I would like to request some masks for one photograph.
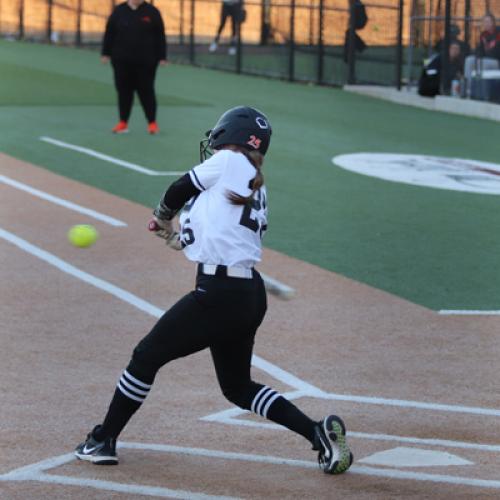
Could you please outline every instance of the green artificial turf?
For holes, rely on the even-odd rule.
[[[500,247],[500,200],[498,196],[455,192],[388,182],[342,170],[331,163],[333,155],[357,152],[394,152],[459,157],[498,162],[500,129],[499,123],[407,107],[333,89],[244,76],[179,65],[159,69],[157,81],[161,133],[154,137],[147,135],[141,109],[137,102],[130,122],[131,134],[116,137],[109,132],[117,118],[111,68],[100,64],[97,52],[60,47],[1,41],[0,52],[0,148],[3,152],[148,206],[155,205],[160,194],[172,178],[150,177],[68,150],[39,141],[40,135],[83,146],[151,169],[185,171],[198,162],[198,141],[226,108],[240,104],[254,105],[267,113],[273,125],[273,141],[264,168],[270,203],[270,225],[264,242],[267,246],[435,309],[500,309],[500,269],[497,263]]]

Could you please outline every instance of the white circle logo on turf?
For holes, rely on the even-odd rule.
[[[500,195],[500,164],[465,159],[403,154],[373,153],[342,154],[331,159],[333,163],[349,171],[390,181],[435,188],[478,193]]]

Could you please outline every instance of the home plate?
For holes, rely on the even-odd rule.
[[[474,463],[455,455],[446,452],[406,447],[397,447],[392,449],[379,452],[357,461],[360,463],[397,467],[428,467],[441,466],[464,465],[469,465]]]

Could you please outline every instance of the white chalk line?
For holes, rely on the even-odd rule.
[[[168,453],[183,454],[194,456],[200,456],[218,458],[228,460],[246,461],[311,469],[318,469],[318,465],[316,462],[283,458],[274,456],[253,454],[247,454],[206,449],[164,445],[136,443],[131,442],[122,444],[123,448],[159,451]],[[381,477],[404,479],[409,479],[465,485],[498,489],[500,489],[500,481],[494,480],[488,480],[446,475],[409,472],[396,469],[382,469],[371,467],[354,465],[349,469],[349,473]]]
[[[67,485],[85,487],[90,487],[95,489],[156,497],[160,497],[190,500],[237,500],[237,497],[233,497],[214,495],[178,489],[174,489],[136,484],[123,483],[62,475],[50,474],[45,473],[45,471],[68,463],[76,460],[74,454],[70,453],[52,458],[14,470],[0,476],[0,481],[32,481],[62,485]]]
[[[187,491],[133,484],[128,484],[74,477],[49,474],[43,473],[47,470],[68,463],[74,459],[73,454],[66,454],[58,457],[54,457],[44,461],[14,470],[0,476],[0,481],[38,481],[58,484],[83,486],[106,490],[141,494],[151,496],[194,499],[194,500],[223,499],[231,498]],[[249,454],[199,448],[129,442],[119,442],[119,449],[137,449],[202,457],[286,466],[307,469],[317,469],[318,465],[314,462],[302,460],[297,460],[267,455]],[[355,474],[394,479],[405,479],[495,489],[500,489],[500,481],[456,476],[405,471],[397,469],[361,466],[354,464],[349,470],[345,477]]]
[[[370,440],[377,441],[406,443],[437,447],[464,449],[496,453],[500,453],[500,445],[496,444],[476,443],[440,439],[426,438],[418,438],[406,436],[379,434],[359,432],[348,430],[347,434],[350,439]],[[226,416],[214,418],[211,416],[199,418],[200,420],[220,423],[228,425],[268,429],[273,430],[287,431],[286,428],[278,424],[235,418],[228,413]],[[287,396],[283,395],[288,399],[294,399]]]
[[[69,485],[85,487],[90,487],[101,490],[121,492],[132,494],[137,494],[149,496],[192,500],[237,500],[237,497],[214,495],[184,490],[125,483],[51,474],[47,474],[44,472],[77,460],[73,452],[63,455],[54,457],[16,469],[0,476],[0,481],[33,481],[63,485]],[[118,442],[118,448],[145,449],[154,451],[173,452],[179,453],[179,447],[164,445]],[[194,454],[190,448],[184,454]]]
[[[274,378],[288,385],[298,391],[320,397],[321,395],[325,395],[326,393],[318,388],[271,363],[258,356],[254,355],[252,359],[252,365],[271,375]]]
[[[90,479],[86,479],[75,477],[40,473],[29,480],[46,483],[84,487],[89,487],[100,490],[125,493],[128,496],[134,494],[153,497],[168,498],[188,500],[238,500],[238,497],[234,497],[204,494],[204,493],[178,489],[172,489],[163,487],[149,486],[139,484],[127,483]]]
[[[63,148],[75,151],[105,161],[115,164],[127,169],[151,176],[177,176],[185,174],[187,172],[171,171],[160,171],[152,170],[142,166],[101,153],[91,149],[57,140],[50,137],[42,136],[38,140]]]
[[[480,315],[493,316],[500,316],[500,310],[440,310],[437,312],[441,315],[459,315],[476,316]]]
[[[347,433],[350,438],[383,441],[387,441],[422,445],[449,448],[466,449],[489,452],[496,453],[500,453],[500,445],[479,443],[464,442],[452,440],[425,438],[418,438],[395,435],[379,434],[374,434],[359,432],[348,431]]]
[[[235,418],[244,415],[253,415],[252,412],[236,407],[234,407],[201,417],[200,420],[205,421],[223,423],[227,423],[231,425],[240,425],[274,428],[282,429],[282,426],[277,424],[265,423],[266,422],[259,423],[251,421],[239,419]],[[309,393],[305,391],[290,391],[290,392],[281,393],[283,397],[289,400],[293,400],[302,397],[309,396]],[[256,366],[254,363],[255,359],[255,355],[253,355],[252,361],[252,365]]]
[[[22,250],[40,259],[62,271],[103,291],[157,318],[161,317],[164,311],[158,308],[134,295],[104,280],[102,280],[90,274],[85,272],[48,252],[32,244],[1,228],[0,229],[0,237],[16,246]]]
[[[76,459],[74,453],[68,453],[63,455],[53,457],[25,466],[16,469],[4,474],[0,475],[0,480],[22,480],[31,476],[37,473],[43,472],[47,470],[61,466]]]
[[[346,401],[358,403],[411,408],[456,413],[471,414],[500,417],[500,409],[485,408],[457,405],[443,404],[395,399],[391,399],[376,397],[356,396],[330,393],[325,396],[326,399],[341,401]]]
[[[345,401],[355,403],[376,405],[420,409],[425,410],[467,414],[473,414],[485,416],[500,417],[500,409],[485,408],[424,402],[408,400],[404,400],[364,396],[351,395],[328,393],[315,388],[311,392],[306,389],[297,388],[301,390],[301,397],[313,397],[328,400]],[[279,380],[293,387],[297,387],[292,383],[288,382],[282,378],[276,377],[273,372],[259,366],[252,359],[252,364],[262,369]],[[204,419],[217,420],[219,415],[225,419],[225,410],[203,417]],[[240,415],[247,413],[247,411],[238,409]],[[289,381],[297,379],[292,374]],[[291,399],[294,399],[293,394]]]
[[[63,207],[77,212],[116,227],[125,227],[128,225],[124,222],[91,209],[82,206],[37,189],[3,175],[0,175],[0,182],[28,193],[32,195],[50,202]]]

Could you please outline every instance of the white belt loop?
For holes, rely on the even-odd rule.
[[[227,276],[229,277],[242,278],[251,279],[252,277],[252,271],[251,269],[236,267],[227,267]]]
[[[245,268],[233,266],[231,267],[227,266],[223,266],[226,272],[225,274],[229,277],[238,278],[252,279],[253,276],[252,269]],[[210,275],[216,275],[217,270],[218,266],[213,264],[201,264],[201,269],[203,274]]]
[[[216,274],[217,266],[218,265],[208,264],[202,264],[202,272],[205,274],[210,275],[214,275]]]

